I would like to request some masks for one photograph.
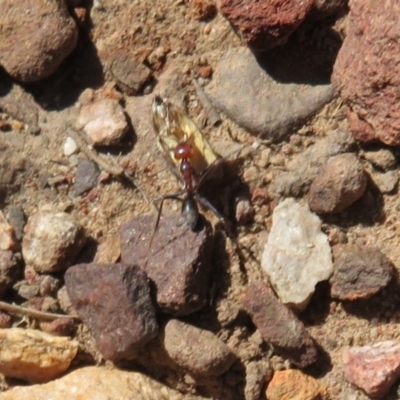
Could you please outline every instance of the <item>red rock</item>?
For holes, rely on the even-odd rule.
[[[381,253],[379,249],[374,247],[343,245],[333,246],[334,270],[333,274],[330,279],[331,287],[331,297],[343,300],[353,300],[370,297],[386,287],[393,276],[394,269],[390,261]]]
[[[258,51],[264,51],[286,42],[287,39],[303,21],[314,3],[314,0],[266,0],[262,1],[256,0],[218,0],[219,10],[242,35],[251,49]]]
[[[72,305],[84,323],[90,330],[95,339],[98,350],[103,354],[106,359],[117,360],[133,358],[137,350],[141,348],[157,334],[158,328],[155,316],[155,310],[151,300],[149,283],[146,275],[139,267],[123,264],[78,264],[68,269],[65,275],[66,286]]]
[[[363,141],[372,139],[379,140],[389,145],[400,145],[400,94],[398,90],[400,83],[400,76],[398,72],[398,66],[400,62],[400,43],[397,38],[400,34],[400,26],[398,22],[398,16],[400,12],[400,4],[394,1],[384,2],[379,2],[359,0],[349,0],[350,9],[347,34],[336,60],[332,76],[332,82],[337,89],[341,97],[348,105],[353,115],[349,120],[351,129],[356,138]]]
[[[214,0],[191,0],[192,7],[193,7],[196,18],[201,21],[206,20],[213,18],[216,14],[217,13],[217,9],[216,4]]]
[[[320,400],[329,399],[329,395],[326,387],[314,378],[304,374],[300,371],[296,370],[285,370],[281,371],[276,371],[271,381],[268,385],[266,392],[267,400]]]
[[[44,332],[49,333],[56,336],[72,336],[72,335],[76,328],[76,322],[71,318],[58,318],[50,322],[40,322],[40,327]]]
[[[388,392],[390,388],[400,377],[400,342],[395,340],[376,343],[372,346],[356,347],[350,348],[344,351],[343,355],[344,371],[346,379],[353,384],[364,391],[369,397],[382,397]]]
[[[295,365],[303,368],[313,363],[317,360],[318,356],[316,345],[300,320],[285,306],[278,300],[270,287],[262,281],[252,281],[248,286],[243,299],[244,306],[260,333],[264,341],[273,346],[275,352],[283,357],[288,359]]]
[[[74,49],[78,40],[78,29],[73,19],[69,14],[64,1],[60,0],[49,1],[43,0],[29,0],[22,2],[16,2],[12,0],[3,0],[2,5],[2,10],[0,14],[0,23],[2,34],[0,45],[0,63],[13,78],[25,82],[37,81],[52,74],[62,62]]]
[[[175,214],[161,218],[159,226],[153,240],[151,250],[149,246],[154,230],[155,218],[148,216],[139,217],[129,221],[122,226],[120,231],[121,243],[121,261],[129,264],[133,263],[140,266],[154,283],[157,290],[157,302],[164,312],[174,315],[184,315],[189,314],[200,309],[206,304],[209,291],[209,284],[213,247],[213,237],[210,233],[209,225],[198,232],[194,232],[181,220],[181,216]]]
[[[363,195],[367,185],[367,179],[362,166],[355,155],[351,153],[345,153],[330,158],[321,169],[311,185],[308,196],[308,202],[311,210],[317,213],[334,213],[343,211]]]

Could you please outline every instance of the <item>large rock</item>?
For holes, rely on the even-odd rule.
[[[13,78],[25,82],[30,82],[42,79],[52,74],[62,62],[75,48],[78,38],[78,29],[73,19],[69,14],[64,0],[28,0],[24,1],[2,0],[1,4],[0,23],[1,38],[0,45],[0,63]]]
[[[315,289],[316,284],[321,281],[326,280],[331,276],[333,269],[331,251],[327,237],[321,230],[321,221],[316,215],[311,213],[307,207],[302,206],[293,199],[287,199],[274,208],[272,227],[262,254],[261,264],[263,269],[268,275],[271,283],[282,302],[292,308],[302,310],[306,307]]]
[[[72,305],[82,320],[89,328],[96,341],[97,348],[107,359],[116,360],[133,358],[136,351],[157,335],[158,327],[155,317],[155,310],[151,300],[149,283],[146,274],[139,268],[135,266],[119,264],[107,264],[103,265],[89,264],[78,264],[68,269],[65,275],[66,286]]]
[[[347,35],[339,52],[334,68],[332,80],[340,95],[350,108],[350,127],[356,138],[363,141],[379,140],[389,145],[400,145],[400,93],[398,89],[400,85],[400,76],[398,72],[398,66],[400,62],[400,43],[398,39],[400,32],[400,26],[398,22],[398,16],[400,12],[400,4],[395,1],[380,2],[359,0],[349,0],[350,10]]]

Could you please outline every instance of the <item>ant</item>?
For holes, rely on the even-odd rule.
[[[199,211],[198,202],[202,205],[213,212],[226,227],[227,221],[225,217],[205,198],[198,193],[198,189],[202,186],[206,178],[219,162],[221,158],[215,154],[205,139],[197,129],[192,121],[186,116],[182,110],[165,100],[157,96],[154,100],[153,105],[153,124],[158,133],[159,142],[164,154],[166,153],[166,140],[162,141],[163,136],[168,135],[168,138],[174,137],[175,148],[171,148],[171,141],[169,141],[168,153],[170,164],[179,166],[180,177],[183,182],[184,186],[183,190],[173,194],[163,196],[155,200],[155,202],[161,201],[159,209],[154,232],[153,237],[159,225],[163,205],[165,200],[170,199],[176,200],[182,203],[181,213],[186,224],[194,231],[198,228],[199,218]],[[215,160],[204,169],[200,176],[194,165],[196,156],[192,143],[196,143],[201,141],[202,147],[207,149],[208,153],[212,152]],[[157,120],[161,116],[163,121]],[[166,126],[161,126],[164,122]]]

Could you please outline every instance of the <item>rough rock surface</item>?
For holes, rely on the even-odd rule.
[[[20,261],[17,257],[12,251],[8,250],[0,250],[0,296],[2,296],[7,289],[12,287],[15,282],[21,277],[23,269]]]
[[[393,277],[394,270],[392,264],[378,248],[363,246],[338,245],[333,247],[334,268],[333,274],[330,279],[331,289],[331,296],[343,300],[354,300],[363,298],[367,298],[375,294],[385,287]]]
[[[340,50],[333,70],[332,81],[342,98],[349,106],[351,114],[350,123],[350,128],[357,139],[363,141],[379,140],[389,145],[400,145],[400,137],[399,123],[400,117],[400,95],[398,91],[400,84],[400,77],[397,70],[400,60],[400,43],[397,39],[400,34],[400,27],[398,23],[398,16],[400,12],[400,3],[389,1],[384,3],[371,1],[357,0],[349,0],[350,12],[346,37]]]
[[[100,173],[98,166],[92,161],[85,158],[79,158],[76,173],[74,185],[74,194],[77,196],[81,195],[93,188],[96,187],[98,182],[97,179]]]
[[[276,353],[289,360],[295,365],[301,368],[308,366],[316,361],[318,357],[317,349],[313,340],[306,330],[304,326],[291,311],[278,300],[270,287],[262,281],[252,281],[248,286],[243,299],[244,307],[251,316],[264,341],[273,346]]]
[[[317,283],[327,279],[331,276],[333,269],[331,251],[327,237],[321,230],[321,222],[318,217],[310,212],[307,207],[302,206],[293,199],[286,199],[274,209],[272,227],[262,253],[261,266],[268,275],[271,283],[281,301],[290,307],[302,311],[307,305],[315,289]]]
[[[263,2],[254,0],[219,0],[218,3],[220,11],[229,21],[242,35],[250,48],[256,51],[265,51],[285,42],[290,34],[300,25],[313,5],[314,0],[307,0],[303,1],[293,0],[276,0]]]
[[[89,264],[78,264],[68,269],[65,275],[66,287],[73,306],[82,320],[89,328],[96,341],[97,348],[107,359],[116,360],[132,358],[137,350],[154,338],[158,331],[158,327],[155,317],[155,310],[151,300],[149,283],[146,274],[139,268],[135,266],[119,264],[107,264],[103,265]]]
[[[201,397],[180,393],[144,375],[137,372],[130,372],[96,366],[91,366],[78,369],[58,379],[46,384],[29,386],[23,386],[15,387],[8,391],[0,394],[0,400],[47,400],[51,399],[64,400],[97,399],[108,399],[163,400],[201,400]]]
[[[83,229],[69,214],[61,212],[40,212],[30,217],[25,228],[25,234],[23,240],[22,251],[24,260],[27,265],[32,266],[38,273],[49,273],[66,269],[72,264],[82,248],[86,239]]]
[[[351,134],[343,130],[339,129],[332,132],[326,137],[311,146],[288,162],[286,166],[286,170],[276,175],[271,186],[271,191],[277,195],[287,197],[291,196],[295,197],[299,196],[307,191],[312,182],[316,177],[322,165],[326,163],[329,158],[342,153],[354,151],[355,147],[355,141]]]
[[[78,30],[73,18],[69,15],[64,0],[49,1],[43,0],[29,0],[22,2],[16,2],[12,0],[2,0],[2,11],[0,15],[0,29],[2,33],[2,39],[0,43],[0,63],[13,78],[25,82],[37,81],[52,74],[62,62],[75,48],[78,38]]]
[[[347,349],[343,354],[344,371],[346,379],[353,384],[364,391],[368,396],[380,398],[386,394],[390,388],[400,377],[400,342],[394,340],[377,343],[371,346],[355,347]]]
[[[78,342],[69,339],[65,337],[53,337],[52,335],[37,330],[16,328],[0,329],[0,372],[6,376],[21,379],[30,382],[45,382],[55,378],[65,372],[76,355],[78,350]]]
[[[334,97],[334,89],[329,85],[311,85],[291,83],[282,83],[267,74],[250,51],[241,49],[234,49],[225,53],[215,68],[211,84],[205,89],[215,105],[225,113],[231,119],[251,132],[276,141],[281,140],[291,132],[293,127],[301,123]]]
[[[308,203],[311,210],[320,214],[341,212],[352,204],[364,194],[367,184],[367,177],[361,164],[353,153],[346,153],[331,157],[321,169],[311,185],[308,196]]]
[[[326,388],[313,377],[306,375],[298,370],[290,369],[288,370],[276,371],[272,379],[269,383],[266,391],[266,395],[269,400],[329,400],[329,395]]]
[[[17,244],[14,228],[10,225],[5,217],[1,211],[0,212],[0,250],[16,250],[18,247],[18,242]]]
[[[307,16],[307,19],[312,20],[321,20],[329,17],[339,13],[345,11],[349,0],[315,0],[312,8]]]
[[[76,124],[76,129],[82,129],[85,131],[93,145],[102,146],[106,146],[118,144],[118,143],[128,131],[128,123],[122,107],[117,99],[106,98],[83,106],[78,117]]]
[[[219,339],[212,332],[201,329],[180,321],[172,319],[166,324],[164,332],[164,346],[169,357],[186,370],[197,375],[220,375],[226,372],[235,360],[235,357],[226,344]]]
[[[180,215],[170,215],[161,219],[150,249],[151,238],[154,231],[155,219],[149,216],[139,217],[125,223],[121,228],[121,261],[128,264],[135,263],[145,270],[150,279],[154,282],[157,290],[157,302],[164,312],[179,315],[189,314],[202,308],[206,303],[209,290],[209,280],[213,251],[213,240],[208,226],[198,232],[193,232],[182,220]]]

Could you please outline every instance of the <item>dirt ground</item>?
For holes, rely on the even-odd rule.
[[[170,65],[178,65],[182,71],[182,83],[189,99],[188,108],[194,120],[201,125],[201,117],[191,77],[205,64],[213,66],[226,49],[243,45],[226,20],[219,15],[207,21],[198,21],[192,3],[180,0],[174,1],[140,0],[133,2],[113,0],[106,2],[94,1],[90,15],[81,28],[79,46],[54,75],[39,83],[27,85],[23,89],[32,95],[41,108],[40,117],[41,134],[33,135],[24,129],[1,132],[0,139],[2,180],[4,189],[0,196],[4,213],[12,206],[21,205],[27,217],[42,209],[70,212],[85,228],[91,238],[99,243],[114,243],[121,224],[134,216],[155,212],[138,191],[125,183],[112,178],[102,184],[88,196],[74,197],[72,187],[75,169],[63,154],[63,145],[67,136],[67,128],[76,118],[78,97],[86,87],[96,89],[112,79],[107,69],[108,59],[114,50],[123,49],[145,60],[154,49],[163,47],[166,52],[166,62],[152,70],[156,81]],[[368,399],[365,395],[351,387],[343,378],[341,355],[345,346],[360,346],[400,337],[400,294],[397,283],[392,283],[387,289],[367,301],[346,304],[329,299],[329,287],[325,283],[319,286],[310,305],[300,316],[312,336],[323,349],[321,361],[306,371],[328,385],[332,399]],[[326,218],[323,226],[326,233],[338,230],[344,233],[350,243],[377,245],[396,267],[400,269],[400,245],[397,233],[400,223],[397,217],[400,201],[397,193],[382,196],[369,187],[366,195],[354,206],[337,216]],[[259,234],[270,227],[273,201],[263,205],[255,205],[256,216],[254,223],[238,228],[238,243],[246,249],[244,263],[240,264],[230,241],[225,241],[226,250],[218,249],[217,254],[226,253],[232,258],[216,269],[214,279],[219,300],[237,301],[246,281],[246,274],[258,273]],[[122,165],[128,168],[150,199],[178,190],[180,185],[163,163],[154,139],[139,132],[128,147],[104,150]],[[337,99],[322,110],[295,134],[302,139],[288,151],[288,142],[270,146],[273,155],[283,156],[285,162],[338,127],[346,127],[345,106]],[[267,144],[260,144],[258,150],[243,158],[238,170],[238,179],[251,191],[258,187],[267,188],[272,176],[283,167],[270,165],[261,175],[253,167],[262,164],[261,155]],[[202,130],[212,144],[236,141],[249,145],[257,140],[225,117],[219,128],[204,126]],[[245,328],[238,325],[218,334],[222,337],[232,337]],[[286,362],[277,356],[270,361],[275,368],[285,368]],[[179,204],[167,204],[163,213],[179,212]],[[227,185],[228,201],[237,188],[235,180]],[[54,186],[48,186],[48,177],[66,177]],[[200,325],[207,329],[207,318],[203,312]],[[216,217],[205,211],[206,218],[217,224]],[[399,398],[395,387],[387,399]],[[151,119],[151,115],[140,115],[142,119]],[[230,282],[229,288],[223,282]]]

